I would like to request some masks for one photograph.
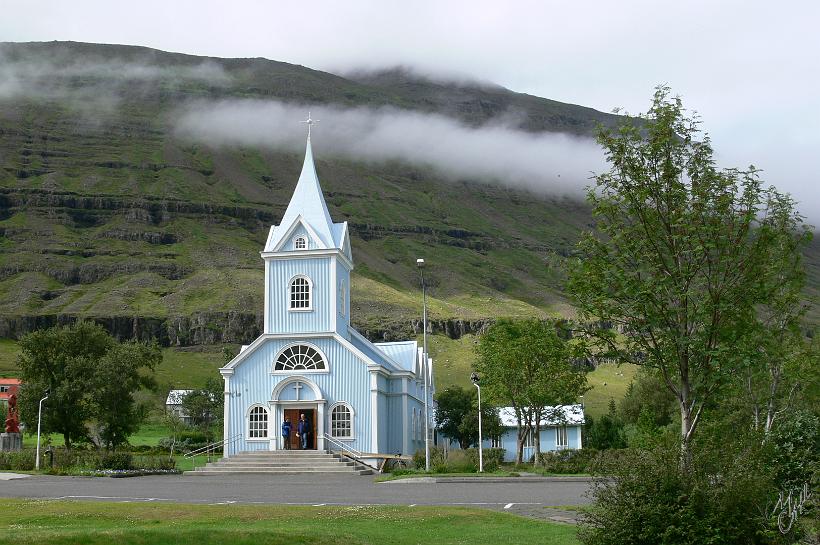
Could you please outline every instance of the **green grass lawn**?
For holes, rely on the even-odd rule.
[[[482,545],[524,544],[577,545],[576,527],[517,517],[509,514],[475,509],[439,507],[371,506],[336,506],[330,507],[276,506],[156,504],[77,502],[42,500],[0,500],[0,526],[5,542],[23,545],[47,543],[74,544],[194,544],[201,545],[230,543],[234,545],[287,544],[347,545],[368,544],[408,545],[421,543]]]

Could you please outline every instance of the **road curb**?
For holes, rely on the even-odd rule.
[[[536,483],[541,482],[545,483],[556,482],[591,482],[595,480],[591,477],[540,477],[529,476],[525,477],[419,477],[382,481],[378,481],[377,484],[395,484],[399,483],[414,484],[437,484],[460,483]]]

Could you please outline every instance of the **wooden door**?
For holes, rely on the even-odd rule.
[[[316,430],[317,424],[315,418],[316,411],[312,409],[284,409],[284,416],[289,418],[292,425],[290,440],[290,449],[297,450],[301,448],[300,438],[296,436],[300,414],[304,414],[306,418],[310,423],[312,428],[312,432],[308,439],[308,449],[316,449]]]

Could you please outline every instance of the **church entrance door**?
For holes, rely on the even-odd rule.
[[[312,429],[308,439],[308,449],[316,449],[316,432],[317,428],[316,415],[316,409],[295,408],[297,409],[284,409],[284,416],[289,418],[292,425],[292,432],[290,436],[290,449],[297,450],[301,448],[300,438],[296,437],[296,432],[300,415],[304,414],[307,420],[310,422]]]

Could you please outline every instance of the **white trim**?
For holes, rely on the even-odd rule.
[[[371,393],[370,397],[371,405],[371,452],[379,452],[378,431],[378,374],[374,372],[371,372],[370,377],[370,387]]]
[[[330,307],[331,315],[331,330],[337,331],[338,302],[337,297],[337,274],[336,259],[334,255],[330,260],[330,295],[331,303]]]
[[[288,404],[293,403],[297,404],[300,403],[310,404],[319,402],[324,403],[323,393],[316,383],[311,380],[307,377],[299,375],[294,375],[280,381],[280,382],[275,385],[272,391],[270,403]],[[284,389],[293,382],[301,382],[310,387],[314,394],[315,400],[280,400],[279,397]]]
[[[329,248],[325,242],[304,218],[300,213],[293,221],[282,236],[271,252],[280,253],[285,243],[291,240],[298,225],[302,225],[310,236],[316,241],[318,247],[322,249],[327,249]],[[305,251],[303,249],[298,251],[293,251],[290,253],[300,253]],[[282,227],[281,223],[278,228]],[[270,253],[266,251],[262,253]]]
[[[309,249],[309,240],[308,236],[299,234],[293,237],[292,242],[294,251],[298,251],[305,250]],[[298,248],[298,243],[301,239],[304,243],[304,248]]]
[[[230,384],[230,375],[223,376],[224,383],[223,396],[223,456],[227,458],[229,455],[229,451],[233,446],[228,443],[230,436],[230,405],[231,401]]]
[[[330,373],[328,358],[320,348],[312,343],[301,341],[295,341],[283,346],[277,351],[270,369],[269,374],[274,375],[291,375],[294,373],[306,373],[315,374]],[[324,369],[309,369],[287,370],[276,370],[276,364],[284,351],[295,346],[307,346],[315,350],[321,358],[324,365]]]
[[[313,306],[314,298],[314,287],[312,279],[307,274],[297,274],[290,278],[287,284],[286,304],[288,312],[309,312],[314,310]],[[299,278],[306,280],[308,284],[308,307],[292,307],[292,293],[293,283]]]
[[[297,251],[267,252],[260,252],[261,257],[266,260],[289,260],[295,258],[320,258],[332,256],[337,256],[346,265],[349,270],[353,270],[353,265],[349,258],[339,249],[335,248],[331,249],[303,250]]]
[[[263,318],[263,333],[268,333],[272,331],[272,324],[270,308],[272,305],[270,285],[271,279],[270,270],[271,264],[264,260],[264,295]]]
[[[270,431],[271,425],[271,412],[268,407],[261,403],[255,403],[250,405],[245,412],[245,437],[247,442],[266,442],[270,440],[271,435]],[[266,418],[266,431],[265,429],[266,436],[262,437],[251,437],[250,430],[250,420],[249,420],[251,413],[256,408],[260,408],[265,412]]]
[[[347,401],[338,401],[330,406],[327,411],[330,434],[332,438],[342,440],[355,440],[355,420],[356,414],[352,406]],[[337,436],[333,435],[333,411],[338,407],[344,407],[350,412],[350,436]]]
[[[223,376],[232,373],[235,368],[252,354],[268,340],[289,339],[300,339],[331,338],[337,341],[359,358],[369,367],[378,368],[382,372],[390,376],[400,376],[406,371],[394,370],[385,367],[368,356],[343,337],[337,332],[331,331],[326,332],[308,333],[275,333],[263,334],[258,337],[243,351],[241,352],[223,367],[219,369]],[[389,357],[385,354],[383,354],[384,359],[390,361]],[[356,331],[349,327],[349,331]]]

